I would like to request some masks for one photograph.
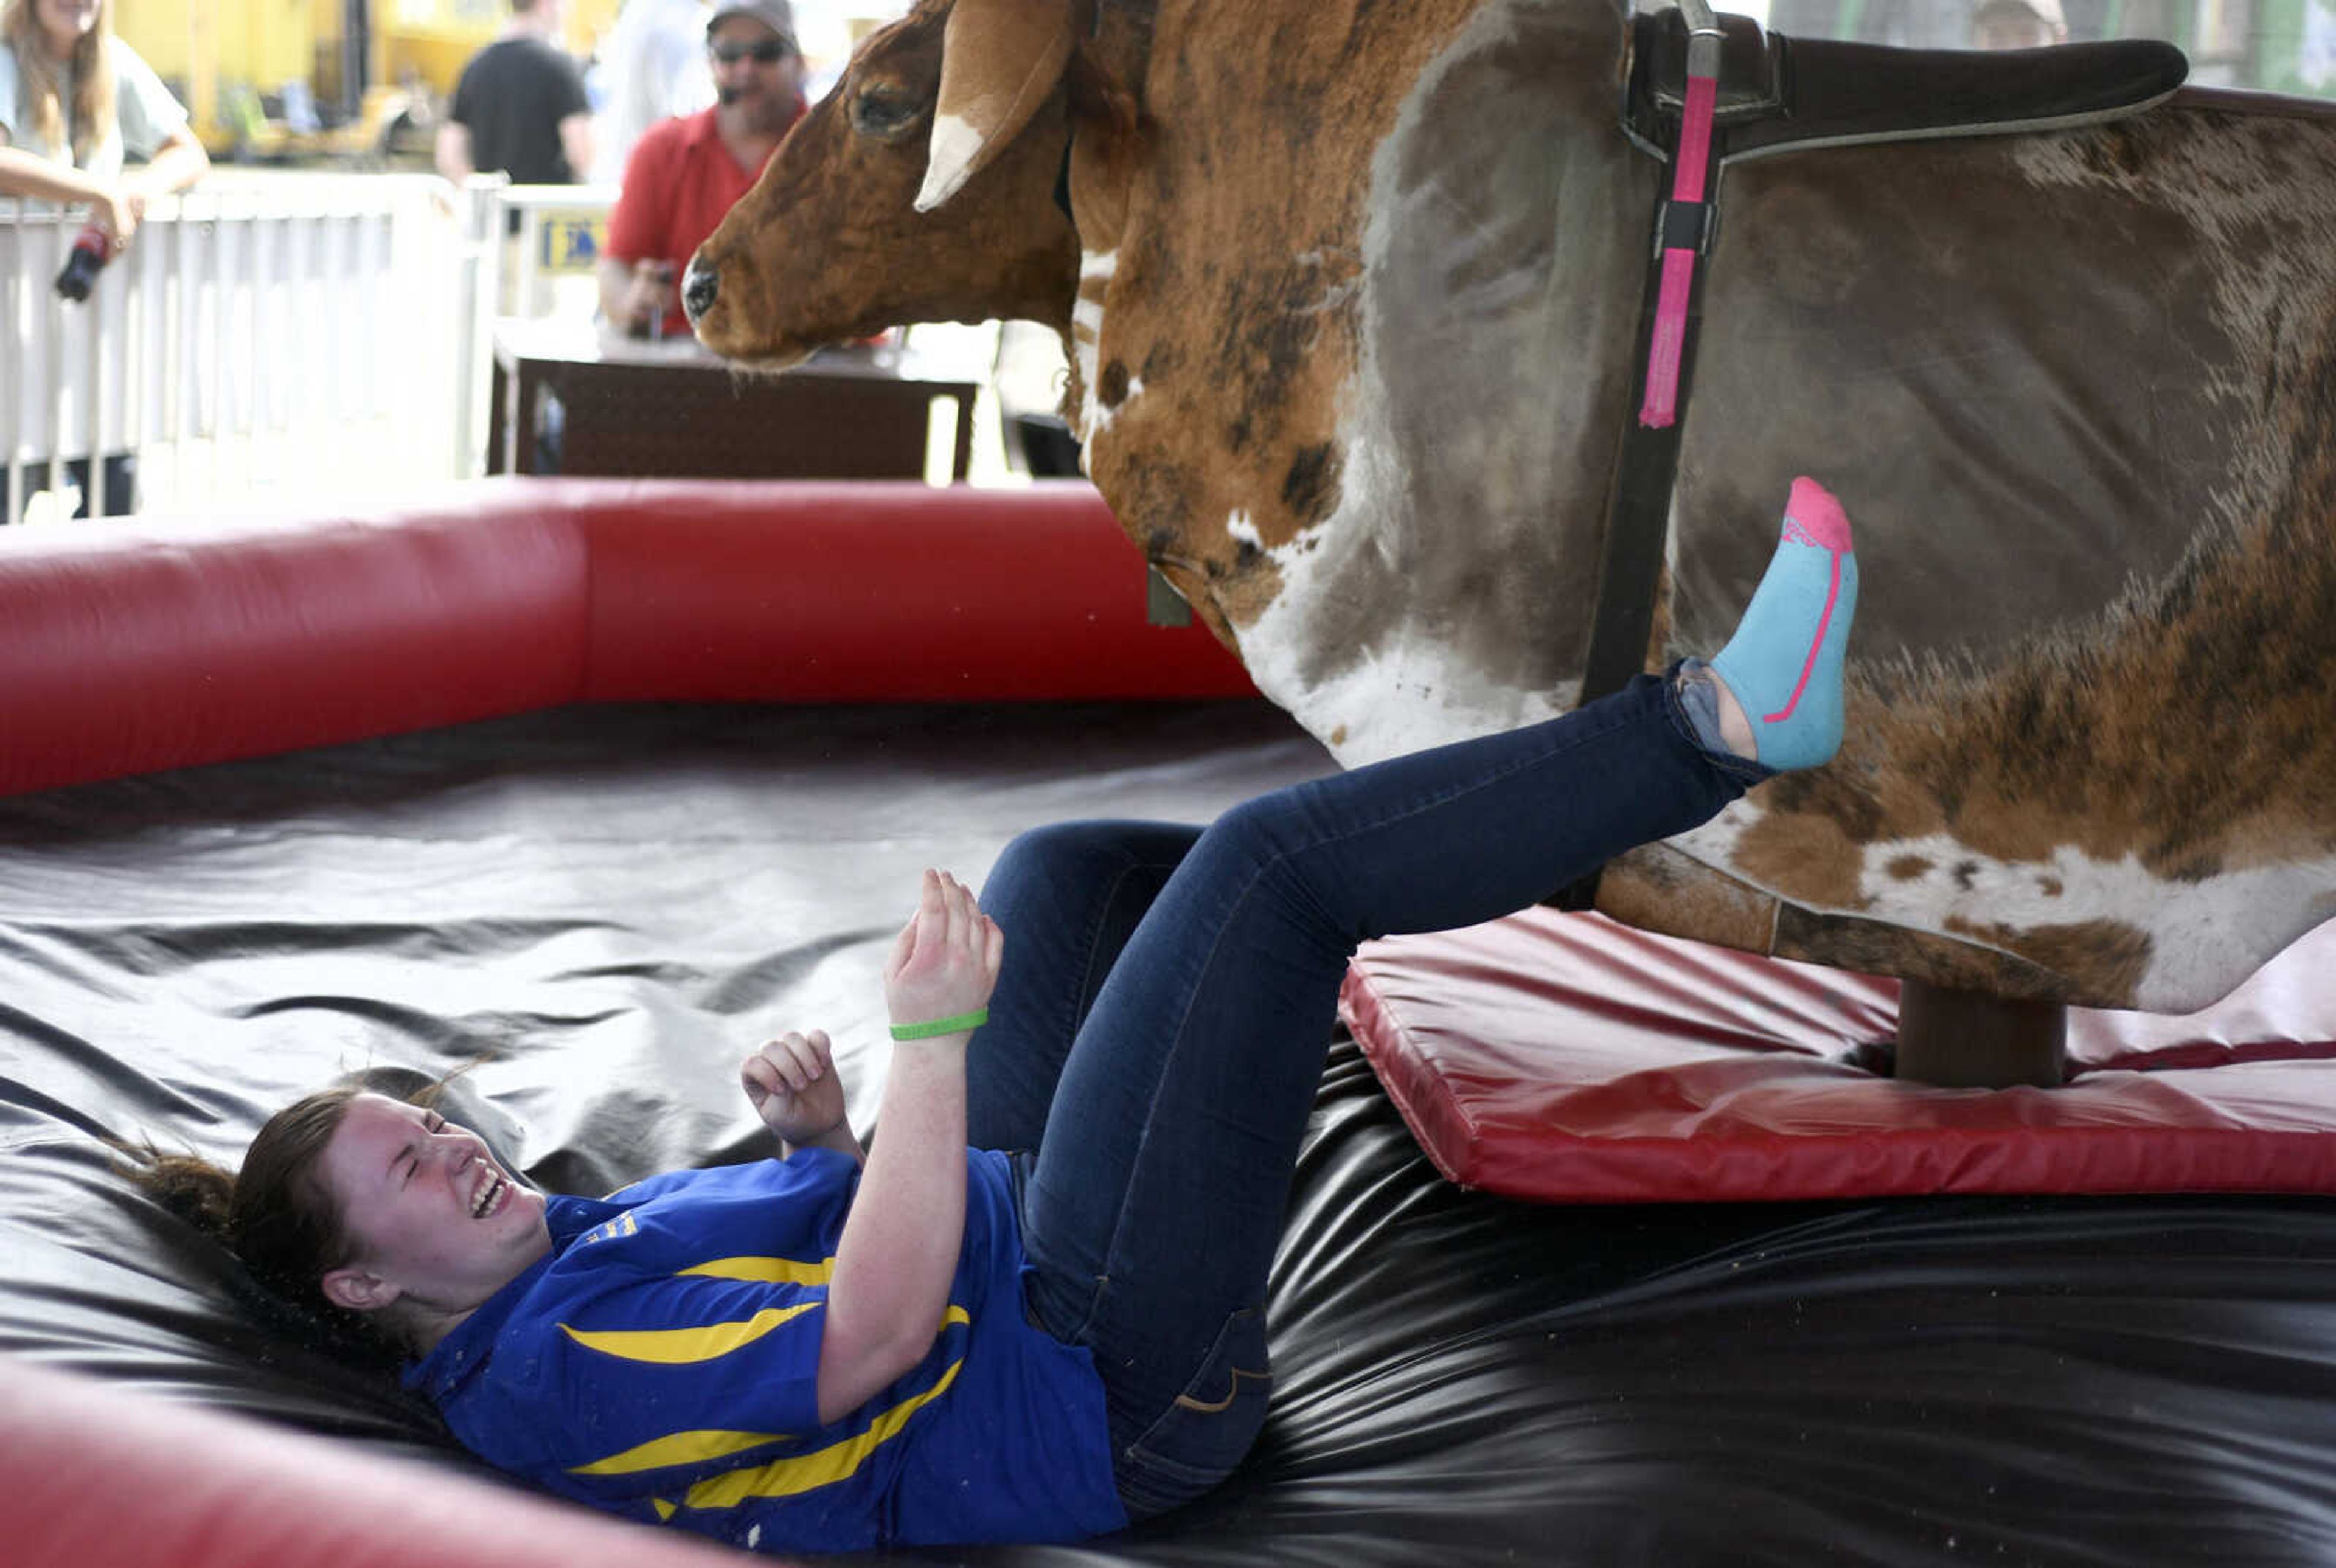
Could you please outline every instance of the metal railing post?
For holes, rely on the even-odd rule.
[[[27,269],[25,264],[24,202],[13,200],[5,202],[6,246],[0,255],[7,264],[0,268],[0,318],[13,351],[0,369],[0,438],[5,438],[5,448],[0,448],[0,463],[5,463],[0,485],[0,526],[16,522],[28,499],[24,458],[27,443],[24,429],[24,345],[15,337],[25,317],[24,297]]]

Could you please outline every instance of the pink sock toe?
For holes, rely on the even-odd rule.
[[[1796,525],[1807,542],[1833,550],[1847,551],[1853,549],[1850,523],[1839,502],[1821,484],[1807,476],[1794,479],[1786,510],[1788,524]]]

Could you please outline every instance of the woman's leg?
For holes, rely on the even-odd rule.
[[[1622,692],[1544,724],[1418,754],[1270,794],[1225,814],[1184,856],[1114,964],[1065,1063],[1023,1208],[1033,1312],[1057,1337],[1091,1347],[1103,1378],[1122,1493],[1138,1516],[1185,1501],[1228,1474],[1253,1437],[1270,1388],[1261,1305],[1297,1150],[1312,1103],[1348,959],[1364,939],[1468,925],[1523,907],[1623,850],[1698,825],[1769,770],[1700,741],[1672,678],[1641,677]],[[1836,684],[1851,597],[1825,596],[1825,625],[1764,634],[1776,647],[1731,642],[1737,667],[1789,669],[1788,694]],[[1831,746],[1783,727],[1783,706],[1751,715],[1757,738],[1805,762]]]
[[[1128,820],[1064,823],[1025,832],[1007,845],[980,891],[980,906],[1007,933],[1003,967],[986,1025],[974,1035],[968,1059],[968,1141],[978,1148],[1037,1151],[1064,1062],[1105,979],[1142,918],[1202,833],[1197,826]]]
[[[1051,1118],[1023,1200],[1033,1309],[1051,1333],[1092,1347],[1105,1382],[1115,1456],[1129,1505],[1140,1514],[1172,1505],[1221,1479],[1249,1446],[1270,1389],[1261,1305],[1299,1143],[1312,1105],[1348,958],[1364,939],[1468,925],[1523,907],[1624,849],[1699,824],[1762,774],[1757,765],[1710,755],[1694,741],[1669,680],[1643,677],[1623,693],[1540,726],[1409,756],[1270,794],[1226,813],[1185,856],[1113,968],[1062,1071]]]

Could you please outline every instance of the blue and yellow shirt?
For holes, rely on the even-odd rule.
[[[1077,1539],[1125,1525],[1113,1480],[1102,1388],[1087,1351],[1063,1345],[1026,1321],[1020,1281],[1024,1262],[1005,1156],[970,1150],[965,1235],[943,1331],[921,1365],[849,1417],[824,1427],[816,1419],[815,1385],[828,1279],[860,1168],[849,1157],[813,1148],[780,1161],[663,1174],[600,1201],[555,1196],[547,1209],[553,1251],[480,1307],[406,1373],[406,1383],[433,1399],[455,1437],[482,1459],[547,1490],[614,1512],[773,1552]]]

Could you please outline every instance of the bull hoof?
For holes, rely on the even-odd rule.
[[[1903,983],[1893,1071],[1898,1079],[1949,1087],[2059,1086],[2066,1079],[2067,1007],[2058,1002],[2010,999],[1909,979]]]

